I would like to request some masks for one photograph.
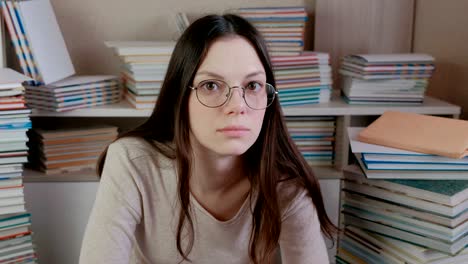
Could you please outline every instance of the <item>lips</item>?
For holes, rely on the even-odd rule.
[[[229,126],[216,130],[221,133],[225,136],[231,138],[239,138],[244,136],[248,134],[250,130],[246,127],[242,126]]]
[[[246,127],[242,126],[226,126],[226,127],[219,129],[217,130],[221,132],[234,131],[247,131],[251,130]]]

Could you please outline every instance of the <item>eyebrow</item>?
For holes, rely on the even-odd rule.
[[[201,71],[196,74],[198,75],[206,75],[219,79],[224,79],[224,77],[216,73],[208,71]],[[261,75],[266,75],[264,71],[254,71],[256,72],[249,73],[249,74],[244,77],[246,78],[250,78],[254,76]]]

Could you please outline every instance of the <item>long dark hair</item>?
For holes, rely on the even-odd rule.
[[[256,29],[244,19],[236,15],[228,14],[222,16],[208,15],[193,22],[179,39],[174,49],[155,109],[147,121],[135,129],[120,136],[118,138],[131,136],[144,138],[164,155],[177,161],[178,181],[178,196],[181,207],[179,217],[177,237],[177,248],[183,259],[187,260],[194,242],[193,223],[190,211],[190,199],[189,181],[192,162],[192,153],[189,137],[188,99],[191,91],[188,87],[192,85],[193,79],[211,44],[219,38],[231,36],[241,36],[253,45],[265,69],[267,82],[275,86],[271,63],[264,40]],[[252,263],[270,263],[277,248],[281,229],[281,216],[277,192],[280,182],[292,182],[296,186],[307,190],[316,209],[323,233],[328,237],[332,238],[336,228],[329,219],[325,211],[318,181],[314,176],[311,169],[289,136],[279,102],[275,100],[272,105],[267,108],[259,137],[253,145],[243,156],[252,190],[256,195],[256,201],[252,211],[253,217],[249,253]],[[187,226],[190,234],[187,248],[182,249],[182,230]],[[105,151],[98,164],[98,174],[102,173]],[[167,145],[173,148],[160,147],[160,145]]]

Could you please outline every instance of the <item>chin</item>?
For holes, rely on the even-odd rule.
[[[213,146],[212,150],[220,155],[231,156],[239,156],[245,153],[252,145],[253,144],[247,144],[243,143],[245,144],[229,144],[223,145]]]

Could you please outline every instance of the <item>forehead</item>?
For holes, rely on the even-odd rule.
[[[251,43],[244,38],[239,36],[230,36],[221,38],[212,43],[208,50],[206,55],[199,68],[197,73],[205,71],[214,72],[220,75],[225,76],[235,75],[233,77],[237,75],[245,75],[254,71],[264,71],[264,68],[259,57]]]

